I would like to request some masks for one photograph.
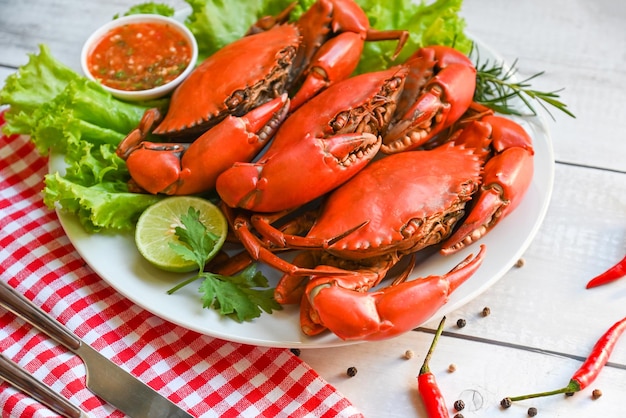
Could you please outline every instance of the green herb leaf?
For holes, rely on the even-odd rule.
[[[168,294],[172,294],[181,288],[199,279],[204,279],[199,289],[204,308],[214,308],[221,314],[239,322],[248,321],[260,316],[262,311],[269,313],[283,308],[273,299],[274,289],[268,288],[269,284],[266,277],[252,265],[235,276],[225,276],[203,271],[205,263],[215,244],[217,237],[206,228],[199,218],[200,212],[190,207],[187,214],[181,215],[181,223],[184,225],[175,227],[175,233],[181,244],[170,244],[171,248],[184,258],[196,262],[199,269],[198,274],[184,281],[168,291]]]
[[[520,81],[515,81],[517,60],[513,62],[510,68],[505,68],[504,64],[481,60],[478,48],[474,47],[472,53],[476,56],[474,60],[477,71],[476,79],[477,83],[474,96],[474,100],[500,113],[521,116],[525,115],[514,103],[521,102],[529,113],[537,116],[537,112],[532,103],[533,99],[554,119],[547,105],[551,106],[571,117],[575,118],[574,114],[568,109],[566,104],[558,100],[560,90],[545,92],[532,89],[530,82],[545,73],[539,72]]]
[[[273,289],[261,289],[257,287],[268,287],[268,281],[257,269],[252,265],[237,275],[228,277],[209,273],[203,273],[204,280],[199,289],[202,295],[203,307],[208,308],[212,307],[219,310],[220,314],[230,317],[238,322],[249,321],[260,316],[261,312],[271,313],[275,310],[279,310],[283,307],[273,299]]]
[[[176,226],[175,233],[179,240],[182,244],[176,244],[170,243],[170,247],[180,255],[188,260],[193,261],[197,264],[200,271],[202,271],[207,260],[214,247],[218,237],[214,234],[207,230],[206,226],[199,220],[200,212],[189,206],[188,214],[183,214],[180,219],[184,227]]]

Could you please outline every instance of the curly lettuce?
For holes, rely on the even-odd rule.
[[[369,17],[371,27],[380,30],[404,29],[410,32],[409,39],[395,62],[391,59],[396,46],[395,41],[377,42],[366,42],[362,56],[356,71],[360,73],[384,69],[393,64],[403,62],[419,48],[430,45],[444,45],[453,47],[467,55],[471,51],[472,41],[464,34],[465,22],[459,15],[463,0],[438,0],[428,3],[423,1],[418,4],[411,0],[356,0]]]
[[[63,210],[76,214],[87,231],[94,232],[103,230],[126,231],[132,230],[140,213],[160,197],[130,193],[127,184],[130,178],[124,161],[115,154],[116,145],[133,129],[137,126],[147,106],[117,100],[96,83],[81,76],[53,58],[46,46],[42,45],[38,54],[31,55],[28,63],[8,78],[4,87],[0,92],[0,104],[6,104],[10,106],[5,115],[6,123],[3,129],[5,134],[28,134],[41,155],[56,154],[64,156],[66,166],[64,174],[54,173],[46,175],[43,193],[44,201],[51,208],[59,207]]]
[[[244,35],[252,24],[257,21],[260,17],[278,14],[293,2],[293,0],[230,0],[226,1],[214,0],[184,0],[192,7],[192,12],[186,19],[185,24],[195,36],[199,47],[199,60],[207,57],[225,45],[234,41]],[[297,3],[304,3],[302,0]]]
[[[464,32],[465,22],[459,15],[463,0],[441,0],[417,3],[412,0],[355,0],[368,16],[371,27],[380,30],[404,29],[410,32],[410,37],[397,62],[401,62],[422,46],[438,44],[452,46],[467,54],[471,49],[471,42]],[[198,40],[200,57],[206,57],[225,45],[243,36],[251,25],[261,17],[278,14],[294,1],[288,0],[231,0],[227,1],[209,0],[186,0],[192,10],[185,23]],[[392,64],[391,58],[396,47],[396,41],[367,42],[359,65],[357,69],[357,73],[380,70]],[[298,0],[291,15],[291,21],[298,19],[316,0]]]

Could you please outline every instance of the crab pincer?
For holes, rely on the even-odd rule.
[[[301,46],[297,50],[290,76],[290,85],[296,89],[292,93],[292,110],[297,109],[313,97],[336,82],[347,78],[352,75],[358,64],[366,41],[374,41],[397,40],[397,46],[392,57],[394,60],[402,49],[409,37],[408,30],[378,30],[370,27],[368,16],[354,0],[318,0],[311,5],[293,25],[302,38]],[[251,27],[251,33],[272,29],[277,26],[285,25],[295,4],[293,3],[277,16],[265,16]]]
[[[320,280],[312,279],[307,286],[306,297],[312,309],[311,316],[341,338],[345,340],[379,340],[393,337],[415,328],[427,320],[446,303],[451,293],[475,273],[481,264],[485,254],[485,249],[482,245],[478,254],[468,256],[448,273],[441,275],[433,275],[423,278],[418,278],[389,286],[381,290],[368,292],[360,292],[338,284],[341,278],[324,277]]]
[[[158,143],[145,141],[136,135],[125,138],[117,149],[118,156],[125,160],[132,177],[133,182],[138,188],[154,194],[184,195],[195,194],[214,188],[218,176],[237,161],[249,161],[257,155],[271,137],[286,115],[289,107],[289,99],[284,95],[258,107],[241,117],[229,116],[203,134],[192,143]]]
[[[417,50],[404,64],[409,71],[403,92],[398,103],[397,112],[384,136],[381,151],[387,154],[391,154],[416,149],[452,125],[470,108],[476,85],[476,68],[469,58],[453,48],[444,46],[430,46]]]
[[[451,254],[478,240],[491,230],[498,222],[516,209],[530,186],[534,171],[534,153],[530,136],[520,125],[509,119],[489,114],[474,121],[457,133],[453,141],[455,144],[472,147],[486,162],[484,166],[482,184],[473,201],[469,213],[460,226],[442,245],[441,254]]]

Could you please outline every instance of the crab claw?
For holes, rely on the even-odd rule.
[[[357,3],[352,0],[322,0],[314,3],[300,18],[296,23],[300,31],[303,41],[303,45],[294,64],[294,68],[300,68],[303,72],[299,81],[301,87],[292,99],[292,109],[296,109],[308,100],[333,83],[347,78],[354,72],[360,60],[365,41],[375,42],[389,40],[397,40],[397,45],[393,57],[394,61],[408,39],[409,33],[405,30],[377,30],[370,27],[368,17]]]
[[[380,141],[376,136],[368,133],[355,133],[334,136],[327,138],[320,138],[317,144],[303,141],[299,147],[293,147],[288,154],[276,154],[270,159],[254,163],[237,163],[220,175],[216,185],[218,193],[224,202],[230,206],[262,212],[275,212],[307,203],[310,195],[320,196],[341,184],[362,168],[376,153],[380,146]],[[298,167],[295,169],[288,165],[298,160]],[[305,186],[310,194],[300,193]],[[276,175],[281,172],[290,173],[286,176]],[[315,173],[315,180],[311,180],[310,173]],[[358,153],[361,157],[356,159]]]
[[[512,147],[505,150],[488,161],[484,168],[483,185],[478,193],[477,199],[469,214],[457,231],[443,243],[440,252],[445,255],[454,253],[483,237],[489,231],[503,218],[513,211],[520,203],[530,184],[533,176],[533,158],[531,152],[519,147]]]
[[[334,82],[344,79],[350,76],[356,68],[363,49],[363,41],[358,34],[351,32],[342,32],[334,38],[323,44],[317,52],[304,75],[305,77],[301,87],[292,99],[292,111],[298,108],[311,98]]]
[[[392,68],[378,72],[362,74],[334,84],[313,98],[286,119],[276,134],[270,146],[259,160],[252,164],[236,164],[219,176],[216,186],[217,192],[227,205],[260,212],[278,212],[295,208],[316,199],[347,181],[363,168],[376,156],[381,144],[380,133],[385,130],[394,111],[396,100],[400,93],[407,73],[406,68]]]
[[[414,149],[422,145],[439,133],[450,126],[462,116],[471,105],[475,89],[476,79],[476,68],[466,56],[452,48],[441,46],[433,46],[419,49],[405,64],[410,70],[397,111],[400,116],[392,123],[384,136],[381,151],[387,154],[391,154]]]
[[[488,113],[479,119],[473,120],[463,128],[455,133],[452,140],[455,144],[474,149],[484,162],[494,153],[484,166],[482,185],[466,218],[460,226],[442,245],[440,252],[445,255],[453,253],[478,240],[492,229],[499,221],[510,213],[518,206],[532,181],[533,173],[533,158],[534,152],[531,138],[521,125],[509,119]]]
[[[361,292],[345,286],[346,279],[353,277],[338,278],[326,277],[319,279],[312,279],[307,286],[306,295],[311,307],[311,318],[313,322],[324,326],[344,340],[379,340],[392,337],[411,330],[426,321],[447,302],[449,295],[476,272],[484,259],[485,249],[483,245],[476,256],[470,255],[449,272],[443,275],[430,276],[407,281],[372,292]],[[344,284],[340,285],[340,279]],[[314,328],[316,334],[318,329]]]
[[[155,194],[184,195],[200,193],[214,188],[217,176],[237,161],[249,161],[263,148],[287,114],[289,103],[287,95],[283,95],[256,108],[242,117],[229,116],[190,144],[170,143],[156,143],[144,141],[139,133],[135,132],[125,139],[118,148],[118,155],[125,160],[130,174],[134,183],[145,191]]]

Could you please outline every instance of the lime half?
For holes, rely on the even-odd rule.
[[[180,196],[166,198],[148,207],[141,215],[136,225],[135,240],[139,252],[148,262],[161,269],[173,272],[189,272],[199,268],[195,262],[187,260],[170,248],[170,243],[181,243],[175,233],[176,227],[184,227],[181,220],[181,216],[186,215],[191,207],[199,212],[199,221],[204,224],[208,231],[218,236],[213,249],[206,261],[210,260],[220,249],[225,241],[228,230],[227,221],[220,209],[209,201],[198,197]]]

